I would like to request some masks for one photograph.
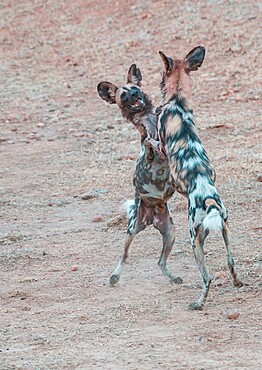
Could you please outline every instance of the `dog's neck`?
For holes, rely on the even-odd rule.
[[[191,96],[192,86],[192,82],[190,76],[185,72],[184,67],[184,61],[178,60],[174,60],[174,65],[173,69],[169,75],[163,72],[162,80],[160,84],[163,104],[164,105],[174,100],[178,105],[180,104],[187,109],[191,109],[189,107],[189,100]]]

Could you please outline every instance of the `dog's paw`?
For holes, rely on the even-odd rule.
[[[120,275],[113,275],[115,274],[111,275],[110,280],[110,285],[113,286],[119,281],[120,277]]]
[[[192,311],[195,310],[203,310],[203,306],[197,303],[194,302],[190,304],[188,308],[190,308],[188,309]]]
[[[239,280],[235,280],[237,281],[234,281],[234,286],[240,288],[238,287],[242,287],[244,284]]]
[[[181,284],[183,283],[183,279],[179,277],[171,277],[170,279],[170,283]]]

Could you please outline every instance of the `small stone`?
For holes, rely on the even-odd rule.
[[[126,214],[120,214],[122,215],[118,215],[112,218],[107,222],[107,226],[109,227],[113,227],[119,225],[126,225],[127,221],[127,217]]]
[[[103,218],[100,216],[95,217],[92,221],[95,222],[99,222],[103,221]]]
[[[256,181],[258,182],[262,182],[262,175],[260,175],[258,176]]]
[[[28,138],[31,140],[41,140],[41,135],[35,133],[31,133],[33,134],[30,134]]]
[[[235,319],[239,318],[240,314],[239,312],[231,312],[233,313],[229,313],[227,317],[227,318],[231,320],[235,320]]]
[[[85,133],[81,132],[77,132],[79,133],[74,133],[72,134],[73,136],[78,138],[86,136],[85,135]]]
[[[224,271],[220,271],[216,273],[215,276],[215,280],[224,279],[226,278],[226,273]]]
[[[71,271],[77,271],[78,269],[79,268],[75,265],[74,264],[71,268]]]
[[[95,198],[99,195],[93,192],[91,193],[86,193],[81,196],[82,201],[83,200],[87,200]]]

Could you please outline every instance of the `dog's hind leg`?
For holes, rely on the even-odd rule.
[[[234,260],[232,250],[230,244],[230,235],[229,228],[226,222],[224,220],[222,228],[222,233],[225,244],[226,245],[227,253],[228,266],[233,279],[234,286],[239,287],[243,286],[243,283],[239,280],[236,272]]]
[[[131,233],[127,232],[127,235],[124,248],[124,253],[120,260],[119,261],[117,266],[112,274],[110,278],[110,285],[113,286],[119,281],[121,272],[122,270],[123,263],[125,263],[128,256],[128,251],[131,243],[133,239],[136,234],[135,229],[133,233]]]
[[[190,310],[202,310],[208,294],[210,285],[212,279],[210,275],[206,266],[204,251],[203,247],[205,239],[208,234],[208,230],[206,232],[201,224],[196,231],[195,229],[195,235],[192,239],[192,245],[195,258],[199,270],[202,277],[202,291],[199,299],[197,302],[193,302],[189,307]],[[191,235],[194,235],[194,233],[191,229]]]
[[[166,265],[167,259],[169,256],[175,241],[175,230],[173,222],[167,205],[165,205],[165,209],[161,209],[162,212],[155,214],[153,220],[153,224],[160,232],[163,238],[163,246],[161,254],[159,259],[158,264],[161,269],[163,274],[170,279],[170,282],[179,283],[180,285],[183,281],[181,278],[174,275],[170,272]]]
[[[128,206],[128,223],[127,236],[125,242],[124,251],[123,255],[120,259],[117,266],[113,272],[110,278],[110,285],[113,286],[119,281],[123,265],[126,261],[128,257],[129,248],[136,234],[145,229],[147,225],[147,216],[144,212],[144,208],[140,199],[136,198],[135,202]]]

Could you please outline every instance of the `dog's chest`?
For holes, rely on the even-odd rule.
[[[152,160],[148,160],[148,156],[146,152],[142,151],[136,165],[136,168],[133,181],[137,193],[145,198],[146,197],[150,198],[163,199],[167,200],[173,193],[173,188],[170,181],[170,172],[167,159],[160,159],[158,154],[154,153]]]

